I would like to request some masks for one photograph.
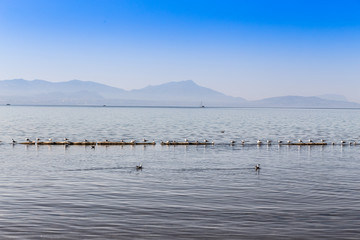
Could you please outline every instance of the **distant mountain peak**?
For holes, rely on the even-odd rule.
[[[0,103],[3,104],[73,104],[98,104],[132,106],[198,106],[202,103],[207,106],[252,107],[306,107],[315,108],[319,107],[330,108],[334,107],[345,108],[359,108],[360,104],[344,101],[344,97],[332,94],[323,96],[313,97],[290,96],[269,98],[256,101],[246,101],[245,99],[228,96],[212,89],[200,86],[194,80],[174,81],[158,85],[150,86],[140,89],[128,91],[92,81],[84,81],[75,79],[64,82],[51,82],[43,80],[33,80],[15,79],[13,80],[0,80]]]

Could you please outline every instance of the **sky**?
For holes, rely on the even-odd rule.
[[[326,94],[338,94],[346,96],[350,101],[360,102],[360,1],[355,0],[323,1],[291,0],[253,1],[211,0],[61,0],[56,1],[40,0],[0,0],[0,80],[21,78],[28,80],[39,79],[55,82],[77,79],[87,81],[93,81],[128,90],[175,81],[192,80],[198,84],[234,96],[252,100],[285,95],[312,96]]]

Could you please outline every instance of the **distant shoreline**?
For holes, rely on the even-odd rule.
[[[150,106],[142,105],[144,106],[120,105],[58,105],[32,104],[26,105],[28,104],[1,104],[0,106],[7,107],[78,107],[83,108],[81,107],[87,108],[85,107],[94,108],[163,108],[172,108],[172,109],[176,108],[203,109],[217,109],[221,108],[230,109],[333,109],[356,110],[360,110],[360,108],[358,107],[282,107],[276,106],[272,107],[270,106],[259,107],[255,106],[237,106],[239,107],[231,106],[208,106],[204,107],[198,106],[164,106],[158,105]]]

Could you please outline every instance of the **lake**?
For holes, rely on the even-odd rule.
[[[354,109],[186,108],[68,107],[23,106],[0,106],[0,192],[0,235],[2,239],[358,239],[360,222],[360,144],[348,144],[349,141],[360,142],[360,109]],[[94,150],[89,146],[52,146],[11,144],[12,139],[22,143],[26,138],[61,141],[66,137],[72,141],[105,141],[126,141],[147,139],[158,142],[155,146],[96,146]],[[213,146],[161,146],[159,141],[184,141],[185,137],[191,141],[215,141]],[[329,144],[325,146],[278,146],[278,140],[295,142],[299,139],[318,141],[325,139]],[[258,140],[273,140],[273,145],[255,145]],[[261,163],[261,171],[255,171],[254,166]],[[143,164],[143,170],[135,170],[138,164]],[[235,145],[229,145],[231,140],[237,141]],[[247,140],[245,145],[240,144],[240,140]],[[347,141],[344,145],[339,144],[341,140]]]

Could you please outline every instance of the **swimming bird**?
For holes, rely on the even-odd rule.
[[[222,130],[221,133],[224,133],[225,131],[226,130]]]
[[[282,144],[284,142],[282,140],[278,140],[278,144]]]
[[[142,168],[142,164],[140,164],[136,166],[137,171],[138,170],[142,170],[143,166]]]
[[[345,144],[346,142],[347,141],[341,140],[341,144]]]
[[[91,149],[95,149],[95,145],[93,145],[92,144]]]
[[[86,139],[84,139],[84,142],[88,142],[88,140]]]
[[[143,142],[147,142],[148,140],[144,138],[143,137]]]
[[[261,145],[262,143],[261,139],[260,141],[259,139],[257,142],[257,145]]]
[[[272,141],[271,140],[267,140],[267,144],[270,145],[271,145]]]
[[[12,140],[12,144],[16,144],[17,143],[13,138]]]
[[[232,145],[236,143],[236,141],[232,140],[230,142],[231,146]]]
[[[292,144],[291,143],[290,139],[289,141],[287,141],[288,144]]]
[[[244,145],[245,144],[245,140],[241,140],[241,144]]]
[[[256,164],[255,167],[256,172],[257,171],[260,170],[260,164]]]

